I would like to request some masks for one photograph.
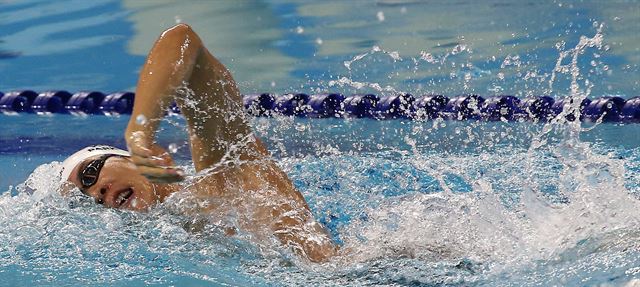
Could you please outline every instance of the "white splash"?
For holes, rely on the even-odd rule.
[[[362,54],[357,55],[350,60],[346,61],[343,62],[343,65],[348,69],[346,70],[351,70],[351,65],[355,62],[359,61],[368,56],[377,53],[382,53],[389,56],[391,58],[395,61],[400,61],[404,60],[400,57],[400,54],[396,51],[387,51],[378,46],[373,46],[370,51]]]
[[[328,82],[328,87],[346,87],[344,86],[352,87],[356,89],[371,88],[377,91],[381,92],[385,92],[398,93],[399,91],[388,85],[384,87],[377,83],[373,83],[363,82],[354,81],[346,77],[342,77],[337,80],[332,80]]]
[[[578,64],[578,59],[580,55],[584,54],[586,48],[596,48],[600,50],[604,47],[605,51],[607,46],[603,46],[604,37],[602,31],[604,27],[604,23],[601,23],[597,28],[596,34],[592,37],[581,36],[578,44],[574,48],[564,51],[565,42],[563,41],[556,45],[560,53],[549,80],[549,89],[553,91],[553,83],[554,83],[558,73],[571,75],[571,96],[586,95],[581,98],[584,98],[587,94],[583,91],[581,91],[578,81],[580,70]],[[570,57],[571,61],[567,64],[562,64],[564,59]]]

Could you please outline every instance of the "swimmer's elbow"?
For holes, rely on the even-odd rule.
[[[166,30],[162,33],[161,37],[169,37],[176,36],[191,35],[195,35],[195,33],[192,28],[187,24],[181,23],[176,25],[175,25],[170,28]]]
[[[161,34],[160,38],[160,42],[166,42],[171,45],[174,46],[178,45],[184,48],[181,49],[187,48],[194,47],[197,51],[202,44],[201,39],[193,29],[189,25],[181,23],[174,26],[166,30]]]
[[[338,253],[338,246],[332,243],[322,245],[318,246],[307,246],[305,252],[306,256],[311,262],[318,263],[323,263],[328,261],[332,258]]]

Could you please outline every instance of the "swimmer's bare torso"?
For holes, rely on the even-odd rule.
[[[337,248],[328,235],[324,227],[315,221],[303,196],[296,190],[287,176],[275,163],[262,143],[252,133],[244,114],[240,93],[230,73],[203,45],[197,34],[188,25],[180,24],[165,31],[155,43],[141,71],[136,91],[136,99],[132,115],[125,133],[125,137],[131,156],[131,160],[139,172],[163,193],[168,194],[182,188],[175,185],[183,179],[182,172],[174,166],[169,154],[155,143],[156,133],[159,123],[170,104],[175,101],[187,121],[192,159],[196,169],[202,175],[190,182],[186,190],[196,198],[210,204],[199,205],[190,212],[215,216],[234,210],[244,219],[238,221],[238,228],[259,238],[268,235],[277,237],[281,243],[313,261],[323,261],[336,253]],[[85,193],[100,196],[97,191],[89,190]]]

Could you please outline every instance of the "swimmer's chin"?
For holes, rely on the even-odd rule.
[[[140,192],[135,190],[132,186],[119,192],[119,194],[117,195],[115,203],[117,205],[110,207],[106,206],[104,207],[137,212],[147,212],[151,210],[163,202],[158,199],[150,200],[146,200],[140,196]],[[126,198],[126,193],[132,193]],[[120,200],[125,200],[121,202]]]

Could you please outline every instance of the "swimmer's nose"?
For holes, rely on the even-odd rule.
[[[111,185],[112,184],[105,184],[100,187],[99,194],[97,194],[97,196],[95,200],[97,204],[101,204],[101,205],[105,203],[105,196],[108,190],[110,189]]]

